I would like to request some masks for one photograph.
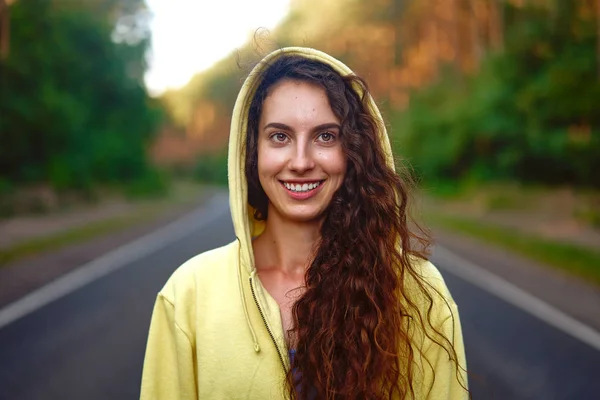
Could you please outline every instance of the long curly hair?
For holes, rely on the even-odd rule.
[[[408,325],[415,322],[426,328],[427,335],[446,349],[450,358],[457,363],[457,357],[450,341],[432,326],[429,315],[433,301],[430,287],[415,271],[413,264],[417,258],[425,258],[430,239],[423,229],[409,228],[408,206],[411,181],[405,168],[398,174],[387,162],[380,136],[384,130],[379,121],[368,110],[369,93],[365,81],[355,75],[342,76],[327,64],[299,56],[282,55],[261,72],[260,81],[249,110],[246,144],[246,172],[250,205],[255,208],[255,218],[265,220],[268,216],[268,199],[259,182],[257,167],[258,125],[264,101],[273,85],[284,79],[307,82],[320,86],[325,90],[332,110],[341,122],[341,141],[348,162],[344,183],[334,195],[321,227],[321,237],[314,258],[305,275],[305,291],[293,307],[294,329],[297,340],[296,353],[287,376],[287,388],[292,399],[368,399],[405,398],[414,393],[413,387],[415,351]],[[421,297],[428,301],[429,309],[423,316],[414,296],[410,296],[405,286],[409,275],[418,286]]]

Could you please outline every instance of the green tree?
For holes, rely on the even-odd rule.
[[[118,26],[123,17],[135,15],[135,3],[139,6],[140,2],[97,1],[80,4],[64,1],[20,0],[11,7],[11,50],[7,59],[0,63],[0,177],[15,183],[49,182],[58,188],[88,188],[97,183],[124,183],[142,179],[153,172],[146,158],[146,148],[161,119],[160,109],[148,96],[142,82],[146,51],[150,39],[149,33],[140,28],[123,29]],[[120,14],[117,5],[128,12]]]

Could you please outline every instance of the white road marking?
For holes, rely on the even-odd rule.
[[[600,351],[600,332],[567,315],[561,311],[494,274],[443,247],[437,246],[433,252],[448,262],[439,267],[513,305],[563,332]]]
[[[227,201],[223,201],[222,196],[214,196],[206,205],[155,231],[107,253],[81,266],[76,269],[0,309],[0,329],[23,317],[72,292],[128,264],[182,239],[197,230],[213,222],[226,213],[229,209]]]
[[[216,196],[206,206],[187,215],[156,231],[118,248],[82,266],[10,304],[0,310],[0,329],[60,298],[65,296],[106,275],[183,238],[195,231],[213,222],[228,211],[228,203]],[[436,254],[448,261],[441,267],[449,272],[511,304],[567,334],[600,351],[600,332],[567,315],[561,311],[528,293],[509,282],[495,275],[445,248],[437,246],[435,250]]]

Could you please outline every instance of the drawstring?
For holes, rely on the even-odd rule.
[[[238,252],[238,281],[240,294],[241,296],[244,313],[248,327],[252,335],[253,340],[254,344],[254,348],[255,352],[260,352],[260,347],[258,342],[257,337],[251,322],[243,289],[243,285],[241,275],[241,243],[240,238],[236,237],[239,243]],[[252,283],[251,281],[252,277],[250,277],[250,284]]]

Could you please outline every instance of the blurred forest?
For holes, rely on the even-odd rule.
[[[245,45],[207,71],[194,77],[185,88],[164,94],[163,101],[181,134],[162,138],[163,142],[186,148],[192,160],[197,160],[196,153],[211,153],[198,163],[200,175],[218,165],[224,166],[223,158],[213,154],[226,143],[231,110],[244,76],[261,56],[276,48],[293,45],[311,46],[332,54],[345,62],[367,80],[391,128],[396,153],[409,162],[421,176],[430,181],[512,181],[546,185],[570,185],[581,188],[600,188],[600,0],[294,0],[288,18],[271,32],[257,31]],[[208,177],[224,177],[223,172]]]
[[[148,97],[143,80],[146,69],[146,55],[150,40],[147,11],[143,0],[89,0],[82,2],[54,0],[0,0],[0,44],[0,193],[5,208],[20,201],[13,197],[24,194],[13,189],[26,187],[35,193],[28,197],[55,197],[56,193],[69,192],[91,196],[98,185],[125,189],[131,194],[148,194],[165,189],[161,176],[149,160],[148,149],[164,115],[159,102]]]
[[[247,43],[206,71],[198,74],[182,89],[169,91],[154,99],[148,96],[143,80],[150,41],[149,12],[143,0],[0,0],[0,199],[7,199],[23,188],[44,187],[53,193],[74,192],[91,195],[97,187],[115,187],[137,195],[164,192],[167,183],[165,171],[192,172],[204,181],[225,182],[225,151],[232,107],[244,77],[261,57],[274,49],[290,45],[315,47],[340,58],[367,80],[389,126],[396,154],[407,160],[427,182],[475,182],[506,181],[581,188],[600,188],[600,0],[292,0],[288,17],[271,32],[259,30],[249,35]],[[198,45],[187,51],[202,51],[202,41],[215,38],[198,38]]]

